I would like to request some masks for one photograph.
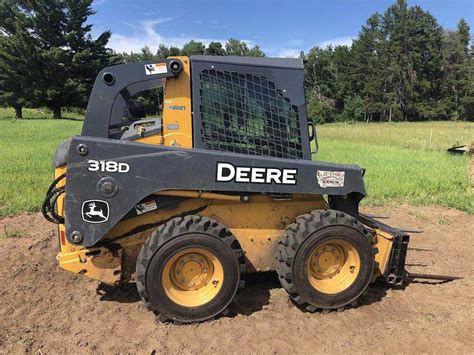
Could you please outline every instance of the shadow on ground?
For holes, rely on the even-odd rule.
[[[281,287],[277,274],[274,272],[261,272],[247,275],[245,288],[240,290],[235,300],[229,308],[229,312],[228,316],[233,317],[240,315],[248,316],[261,310],[270,303],[270,291]],[[134,283],[127,284],[119,286],[113,286],[102,283],[97,286],[96,291],[101,301],[125,303],[133,303],[141,301]],[[402,286],[392,286],[382,282],[377,282],[369,286],[353,308],[364,307],[368,305],[382,301],[389,289],[398,290],[402,290],[409,287],[410,283],[437,284],[441,282],[431,282],[413,280],[409,283]]]
[[[137,291],[135,283],[131,283],[118,286],[114,286],[103,283],[100,283],[97,288],[96,291],[99,296],[101,301],[107,301],[123,303],[132,303],[136,302],[141,301],[140,297]]]
[[[248,316],[263,309],[267,305],[270,303],[270,290],[281,287],[277,274],[274,272],[262,272],[247,275],[245,288],[240,291],[237,299],[230,308],[232,317],[240,314]]]
[[[250,315],[263,309],[263,307],[269,304],[270,296],[270,289],[281,288],[276,272],[264,272],[260,273],[247,275],[245,288],[239,291],[235,301],[230,307],[230,315],[234,316],[239,314]],[[97,287],[96,291],[99,296],[101,301],[111,302],[130,303],[141,301],[134,283],[127,284],[119,286],[112,286],[101,282]]]

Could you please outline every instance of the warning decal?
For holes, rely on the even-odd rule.
[[[136,205],[135,208],[137,215],[140,215],[157,209],[157,205],[155,201],[154,200],[150,200],[152,201],[145,202],[141,204]]]
[[[152,64],[147,64],[145,65],[145,69],[146,75],[151,75],[162,74],[167,73],[167,67],[166,63],[156,63]]]

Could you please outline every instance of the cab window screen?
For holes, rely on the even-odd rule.
[[[282,91],[275,87],[274,83],[261,76],[232,72],[205,69],[200,72],[200,106],[202,125],[202,130],[201,134],[204,144],[207,149],[284,158],[302,159],[303,155],[298,110],[284,95]]]

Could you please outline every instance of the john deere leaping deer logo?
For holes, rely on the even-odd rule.
[[[109,217],[109,206],[106,201],[98,200],[88,200],[83,202],[82,207],[82,217],[85,222],[92,223],[102,223],[107,221]]]

